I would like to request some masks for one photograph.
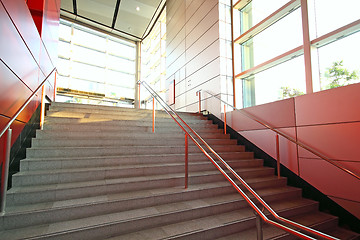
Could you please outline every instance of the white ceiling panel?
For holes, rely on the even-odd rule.
[[[73,19],[77,22],[93,26],[94,27],[103,29],[109,29],[109,32],[115,33],[117,32],[123,36],[127,36],[131,39],[141,40],[159,14],[166,0],[61,0],[61,16]],[[74,17],[68,15],[73,13]]]

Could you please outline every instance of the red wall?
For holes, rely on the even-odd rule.
[[[360,175],[360,150],[359,146],[360,140],[360,112],[357,108],[360,101],[360,83],[306,95],[244,109],[271,126],[292,137],[332,159],[343,166]],[[280,159],[281,163],[360,219],[360,181],[323,160],[318,158],[302,148],[297,149],[296,145],[284,138],[280,137]],[[228,112],[227,117],[228,123],[234,129],[267,153],[275,158],[276,154],[275,136],[273,132],[245,117],[238,112]]]
[[[29,9],[24,0],[0,0],[0,86],[0,129],[2,130],[9,120],[19,108],[51,71],[54,67],[57,53],[57,49],[56,45],[58,37],[57,32],[59,22],[60,0],[58,4],[55,0],[45,0],[42,21],[42,31],[39,33]],[[39,96],[37,96],[19,116],[12,126],[13,132],[12,142],[14,142],[26,123],[31,117],[39,103]],[[54,88],[53,88],[54,76],[51,76],[46,83],[46,93],[49,98],[53,99]],[[0,144],[4,143],[2,138]],[[3,150],[2,144],[0,149]]]

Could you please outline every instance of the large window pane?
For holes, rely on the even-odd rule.
[[[303,60],[303,56],[301,56],[296,58],[259,73],[244,80],[243,87],[248,90],[244,90],[244,99],[249,102],[254,101],[256,102],[252,105],[257,105],[266,103],[291,97],[299,95],[304,94],[306,89],[305,82],[305,76]],[[244,103],[245,108],[250,105]],[[254,93],[254,96],[250,95]]]
[[[350,84],[359,82],[360,68],[360,62],[357,57],[360,56],[360,32],[359,32],[345,38],[332,43],[318,49],[319,57],[319,62],[321,85],[322,90]]]
[[[100,100],[115,102],[114,98],[125,98],[134,99],[135,91],[135,71],[136,45],[132,42],[116,38],[73,23],[61,19],[60,24],[59,58],[58,65],[59,77],[57,81],[57,86],[70,89],[101,94],[105,94],[107,98],[112,98],[111,100],[107,99]]]
[[[135,46],[130,46],[114,41],[109,40],[108,45],[109,43],[109,52],[110,54],[126,58],[132,60],[136,59],[135,58]]]
[[[135,73],[135,63],[134,61],[130,61],[121,57],[111,56],[112,55],[108,56],[108,67],[113,70],[121,71],[126,73],[133,74]]]
[[[360,5],[360,1],[356,0],[344,0],[340,1],[336,0],[311,0],[309,4],[309,8],[311,12],[315,12],[316,24],[316,33],[311,35],[312,39],[316,38],[350,23],[359,19],[360,15],[359,14]]]
[[[243,44],[242,45],[242,55],[244,60],[243,65],[245,70],[271,59],[292,49],[302,45],[301,18],[301,11],[302,10],[298,9],[292,13],[273,25]]]
[[[86,63],[101,67],[105,67],[106,65],[106,55],[100,52],[79,46],[75,46],[74,44],[73,48],[72,55],[73,60],[76,61],[84,63]]]
[[[289,1],[287,0],[279,0],[275,1],[263,0],[253,0],[248,4],[240,11],[241,27],[241,33],[245,32],[258,23],[284,5]]]
[[[107,38],[96,35],[93,33],[86,32],[75,28],[74,31],[73,42],[78,45],[87,47],[101,51],[105,52],[106,48],[106,39]]]
[[[93,66],[81,63],[73,62],[72,65],[71,75],[72,77],[81,79],[86,80],[98,82],[104,82],[105,80],[105,69],[103,68],[93,67]]]

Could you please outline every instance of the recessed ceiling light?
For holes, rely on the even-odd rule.
[[[140,11],[140,7],[138,5],[136,8],[137,11]]]

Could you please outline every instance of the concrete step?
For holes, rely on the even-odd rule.
[[[111,157],[109,156],[87,157],[79,158],[81,157],[55,158],[27,158],[20,161],[20,167],[22,171],[48,169],[71,168],[97,167],[108,166],[130,165],[137,164],[152,164],[156,163],[160,164],[173,163],[184,163],[184,153],[180,154],[172,154],[150,155],[143,155],[115,156]],[[247,162],[248,166],[258,166],[262,165],[263,161],[259,159],[253,159],[254,155],[252,152],[234,152],[220,153],[219,154],[224,160],[239,160]],[[189,153],[189,162],[210,161],[203,153]],[[210,154],[215,159],[216,159],[214,155]]]
[[[219,196],[232,195],[238,195],[233,187],[229,184],[225,182],[214,182],[216,183],[194,185],[185,190],[182,188],[167,188],[148,191],[134,192],[123,194],[114,194],[90,198],[85,198],[68,201],[61,201],[50,204],[47,203],[22,206],[18,206],[7,209],[7,215],[3,217],[3,223],[0,227],[0,230],[6,230],[48,223],[52,223],[106,214],[159,205],[184,201],[208,198]],[[267,201],[271,202],[286,199],[293,199],[301,197],[301,190],[296,188],[285,187],[270,189],[260,189],[258,193]]]
[[[158,145],[162,146],[169,145],[184,145],[185,143],[183,138],[167,139],[158,138],[154,139],[126,139],[122,138],[116,139],[53,139],[51,140],[44,138],[41,139],[35,138],[32,141],[32,147],[69,147],[74,146],[72,147],[99,146],[132,146],[136,145],[145,146],[154,146]],[[206,141],[210,146],[219,145],[237,145],[237,139],[210,139]],[[195,145],[191,140],[189,146]]]
[[[54,102],[56,103],[51,103],[50,107],[50,111],[52,110],[59,111],[63,110],[72,111],[103,111],[118,112],[122,112],[127,113],[125,112],[146,113],[152,113],[152,110],[145,109],[125,108],[113,106],[92,105],[90,104],[82,104],[62,103],[58,103]],[[180,112],[176,112],[181,116],[200,116],[202,115],[198,113]],[[156,110],[156,113],[160,113],[167,114],[164,110]]]
[[[101,118],[97,119],[83,118],[78,118],[56,117],[46,116],[44,121],[48,124],[70,124],[74,125],[76,124],[99,125],[118,125],[135,126],[139,126],[143,125],[148,126],[152,125],[152,118],[140,119],[126,120],[103,118],[103,121]],[[212,121],[205,118],[190,118],[186,119],[186,123],[192,126],[203,126],[201,125],[209,126],[213,124]],[[161,123],[161,125],[169,125],[173,126],[177,125],[173,119],[161,118],[155,118],[156,123]],[[176,119],[180,122],[180,119]]]
[[[113,213],[63,222],[40,225],[35,228],[31,227],[20,229],[4,231],[0,233],[3,236],[7,239],[17,239],[25,236],[40,239],[104,239],[104,238],[138,231],[146,229],[159,227],[163,225],[176,224],[184,222],[191,223],[195,220],[208,217],[212,217],[217,218],[224,214],[231,214],[236,213],[238,220],[247,221],[247,225],[255,225],[248,220],[253,218],[252,209],[246,207],[246,202],[236,195],[228,195],[196,200],[184,201],[180,203],[172,203],[145,208]],[[281,214],[288,215],[311,212],[317,209],[318,205],[315,202],[299,198],[291,201],[276,201],[271,205]],[[226,217],[226,222],[230,219]]]
[[[97,111],[80,111],[76,110],[60,111],[55,111],[51,110],[46,113],[47,116],[54,117],[67,117],[76,118],[103,119],[107,119],[130,120],[135,120],[148,119],[152,120],[152,113],[140,113],[131,111],[131,112],[106,111],[101,110]],[[179,116],[184,120],[197,120],[199,121],[207,119],[205,117],[200,115],[196,116],[185,115]],[[159,112],[155,114],[155,119],[167,119],[173,121],[173,119],[169,114]],[[173,116],[176,118],[178,117]]]
[[[37,185],[76,182],[92,181],[108,179],[132,177],[178,173],[180,174],[185,172],[184,163],[175,163],[169,164],[151,164],[135,165],[103,167],[90,168],[72,169],[57,169],[49,170],[27,171],[20,172],[13,175],[13,187],[22,186],[32,186]],[[215,166],[209,161],[205,162],[189,163],[189,172],[208,171],[212,171],[216,170]],[[257,168],[242,168],[242,172],[257,172],[257,174],[269,175],[274,174],[274,168],[265,168],[261,166]],[[234,168],[242,167],[241,162],[237,161],[227,163]]]
[[[120,121],[96,122],[75,122],[71,124],[67,123],[47,121],[44,127],[45,130],[68,129],[76,129],[80,127],[84,129],[91,128],[105,127],[110,128],[110,127],[114,128],[129,127],[135,128],[136,127],[152,127],[152,121],[124,121],[118,120]],[[218,129],[218,126],[206,121],[204,124],[194,123],[188,125],[196,130],[197,129],[201,129],[205,128],[207,129],[211,128]],[[175,122],[171,122],[156,122],[154,127],[161,128],[175,128],[175,127],[179,128]]]
[[[90,131],[66,132],[62,131],[46,130],[36,130],[36,138],[65,138],[84,139],[84,138],[103,139],[123,138],[130,139],[154,139],[159,138],[163,139],[167,138],[168,139],[179,138],[184,139],[184,133],[180,132],[165,133],[161,132],[154,132],[156,133],[148,132],[141,132],[143,133],[137,132],[132,133],[130,132],[123,132],[115,131],[117,132],[105,131],[96,131],[98,130]],[[205,140],[210,139],[230,139],[230,135],[221,133],[210,133],[206,132],[198,134]]]
[[[184,173],[179,174],[167,174],[137,177],[131,177],[119,179],[109,179],[84,182],[66,183],[62,183],[47,185],[14,187],[9,190],[7,196],[7,206],[24,205],[22,204],[49,202],[72,199],[99,196],[101,195],[144,190],[173,187],[179,187],[184,186]],[[258,189],[270,186],[274,187],[285,186],[286,182],[286,179],[273,176],[256,176],[260,172],[241,172],[239,169],[239,174],[243,174],[249,185]],[[189,184],[211,183],[212,182],[225,181],[225,177],[218,171],[201,171],[203,172],[189,173]],[[252,177],[246,177],[250,175]]]
[[[339,239],[356,239],[353,237],[359,236],[358,234],[339,228],[337,218],[331,215],[317,211],[315,211],[310,213],[291,216],[288,218],[291,220],[301,224],[323,232]],[[291,239],[296,239],[295,237],[288,233],[280,229],[270,225],[264,223],[263,228],[263,235],[264,239],[276,239],[280,240]],[[257,233],[256,228],[254,227],[243,231],[239,232],[217,239],[220,240],[224,240],[247,239],[256,239]]]
[[[186,147],[182,146],[132,146],[131,148],[127,146],[106,146],[102,147],[64,147],[34,148],[26,149],[26,155],[30,158],[35,158],[72,157],[81,157],[92,156],[108,156],[131,155],[138,155],[159,154],[184,153]],[[215,151],[224,152],[241,152],[245,151],[245,147],[237,145],[216,145],[212,147]],[[189,146],[188,149],[189,153],[199,153],[200,151],[197,146]]]
[[[147,132],[152,133],[152,126],[97,126],[95,131],[114,132],[124,133],[129,132],[133,133],[137,132],[140,133]],[[76,125],[72,126],[68,125],[69,126],[61,125],[46,125],[50,127],[44,127],[44,130],[51,131],[75,132],[88,132],[86,131],[94,132],[94,126]],[[183,130],[179,127],[175,125],[173,126],[169,126],[165,127],[160,125],[155,125],[155,132],[164,133],[171,133],[175,132],[179,133],[183,133]],[[194,130],[200,134],[203,133],[223,133],[224,131],[223,129],[219,129],[213,126],[206,128],[199,128],[195,127]]]

